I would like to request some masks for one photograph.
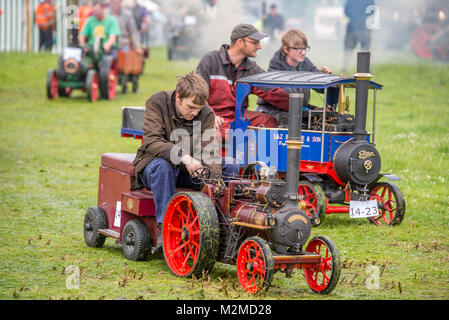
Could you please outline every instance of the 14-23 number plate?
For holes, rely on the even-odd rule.
[[[350,201],[350,210],[349,212],[350,218],[365,218],[377,216],[379,214],[378,209],[378,204],[376,200],[369,200],[367,201]]]

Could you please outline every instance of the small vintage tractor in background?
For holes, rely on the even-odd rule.
[[[77,47],[68,47],[64,49],[62,54],[59,59],[57,70],[51,69],[47,72],[46,90],[48,99],[54,99],[59,96],[62,97],[70,97],[73,90],[79,89],[87,93],[88,100],[94,102],[100,97],[109,100],[113,100],[115,96],[118,77],[117,60],[110,54],[104,53],[99,44],[92,47],[79,48]]]

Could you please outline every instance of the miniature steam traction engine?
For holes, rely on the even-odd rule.
[[[163,251],[166,262],[172,273],[179,277],[198,276],[211,271],[216,261],[236,265],[239,282],[246,292],[255,293],[269,286],[276,271],[283,271],[288,276],[296,269],[304,269],[305,279],[313,291],[322,294],[330,293],[338,283],[341,268],[338,250],[332,240],[324,236],[313,237],[307,244],[311,233],[311,220],[297,205],[302,196],[298,195],[299,165],[301,146],[301,116],[302,94],[290,94],[289,137],[287,141],[288,155],[288,165],[286,179],[276,180],[276,169],[262,165],[260,180],[235,178],[226,182],[221,179],[210,179],[210,172],[205,166],[192,173],[192,177],[202,182],[201,192],[178,189],[167,206],[163,224]],[[122,246],[125,257],[132,260],[144,260],[152,244],[156,243],[156,225],[154,201],[150,190],[130,191],[130,180],[135,168],[131,164],[135,154],[103,154],[99,180],[98,205],[87,210],[84,222],[84,235],[87,246],[102,247],[106,236],[114,237]]]

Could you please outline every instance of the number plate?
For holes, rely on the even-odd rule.
[[[367,201],[350,201],[350,213],[349,211],[350,218],[365,218],[377,216],[379,214],[378,209],[378,204],[376,200],[369,200]]]

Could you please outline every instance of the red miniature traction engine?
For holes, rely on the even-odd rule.
[[[305,212],[297,206],[302,197],[298,193],[299,163],[301,148],[301,124],[293,120],[289,126],[287,179],[277,180],[274,167],[262,166],[259,180],[237,178],[226,181],[220,178],[211,179],[209,170],[204,166],[191,174],[202,184],[201,191],[178,189],[167,205],[163,225],[163,254],[170,271],[178,277],[200,276],[211,271],[216,261],[236,265],[239,282],[246,292],[255,293],[269,287],[275,273],[282,270],[288,277],[296,269],[304,269],[305,280],[314,292],[322,294],[330,293],[338,283],[341,269],[340,257],[334,242],[326,236],[316,236],[309,240],[311,232],[311,221]],[[86,244],[91,247],[102,247],[106,237],[115,238],[121,245],[126,258],[132,260],[144,260],[157,239],[157,231],[153,196],[151,190],[130,191],[131,178],[134,173],[133,161],[135,154],[103,154],[99,174],[98,205],[87,210],[84,222],[84,235]],[[300,94],[290,94],[290,119],[301,119],[302,98]]]

